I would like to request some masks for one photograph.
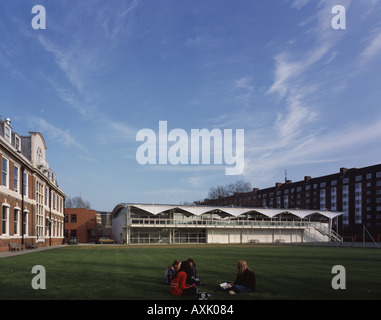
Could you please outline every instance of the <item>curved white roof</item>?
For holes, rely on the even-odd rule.
[[[152,214],[155,215],[165,212],[169,210],[174,210],[178,209],[189,213],[193,215],[199,216],[206,213],[211,212],[222,212],[232,216],[237,217],[243,214],[250,213],[259,213],[271,218],[277,215],[282,214],[291,214],[296,216],[300,218],[305,218],[311,215],[315,214],[319,214],[328,218],[332,219],[343,214],[342,212],[320,211],[309,210],[289,209],[278,209],[256,208],[244,208],[224,207],[220,206],[216,207],[212,206],[183,206],[169,205],[147,204],[123,204],[124,206],[128,206],[132,208],[137,208]],[[121,204],[115,207],[116,208],[120,208]]]

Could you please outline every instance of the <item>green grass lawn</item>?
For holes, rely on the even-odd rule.
[[[199,276],[206,284],[202,289],[212,294],[211,300],[278,299],[381,299],[381,249],[277,246],[234,246],[210,245],[188,246],[134,246],[112,245],[86,246],[80,245],[60,248],[0,259],[0,299],[117,299],[140,300],[173,300],[190,299],[185,297],[175,297],[169,294],[169,287],[164,284],[164,273],[167,266],[176,258],[185,260],[191,257],[195,260]],[[235,264],[238,259],[244,259],[255,272],[257,280],[257,292],[248,294],[229,295],[219,289],[219,284],[224,280],[235,280],[236,272]],[[343,265],[346,270],[346,290],[332,290],[331,281],[334,276],[331,272],[333,265]],[[31,272],[34,265],[43,265],[46,271],[46,290],[34,290],[30,284],[34,276]]]

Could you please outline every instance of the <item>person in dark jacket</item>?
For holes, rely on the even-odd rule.
[[[196,265],[193,259],[191,258],[190,258],[187,260],[189,267],[187,271],[187,284],[199,286],[205,285],[204,284],[198,276],[197,278]]]
[[[175,275],[178,271],[181,265],[181,261],[177,259],[172,263],[172,265],[167,268],[165,272],[164,279],[165,277],[165,283],[169,285],[170,285],[171,281],[174,277]]]
[[[242,293],[250,292],[254,292],[256,287],[256,280],[254,271],[252,271],[244,260],[239,260],[236,266],[238,270],[237,276],[235,282],[231,284],[231,287],[226,291],[229,291],[229,294]]]

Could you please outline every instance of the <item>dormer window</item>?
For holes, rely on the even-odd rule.
[[[21,151],[21,147],[20,138],[16,136],[15,137],[15,146],[16,150]]]
[[[5,127],[5,136],[4,136],[7,142],[8,141],[10,144],[11,140],[11,131],[10,126],[9,128],[6,124]]]

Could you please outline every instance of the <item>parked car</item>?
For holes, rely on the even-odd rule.
[[[101,244],[116,243],[116,241],[109,237],[102,237],[98,238],[96,242],[97,244]]]
[[[70,244],[78,244],[79,242],[77,238],[76,237],[72,237],[68,239],[67,243]]]

